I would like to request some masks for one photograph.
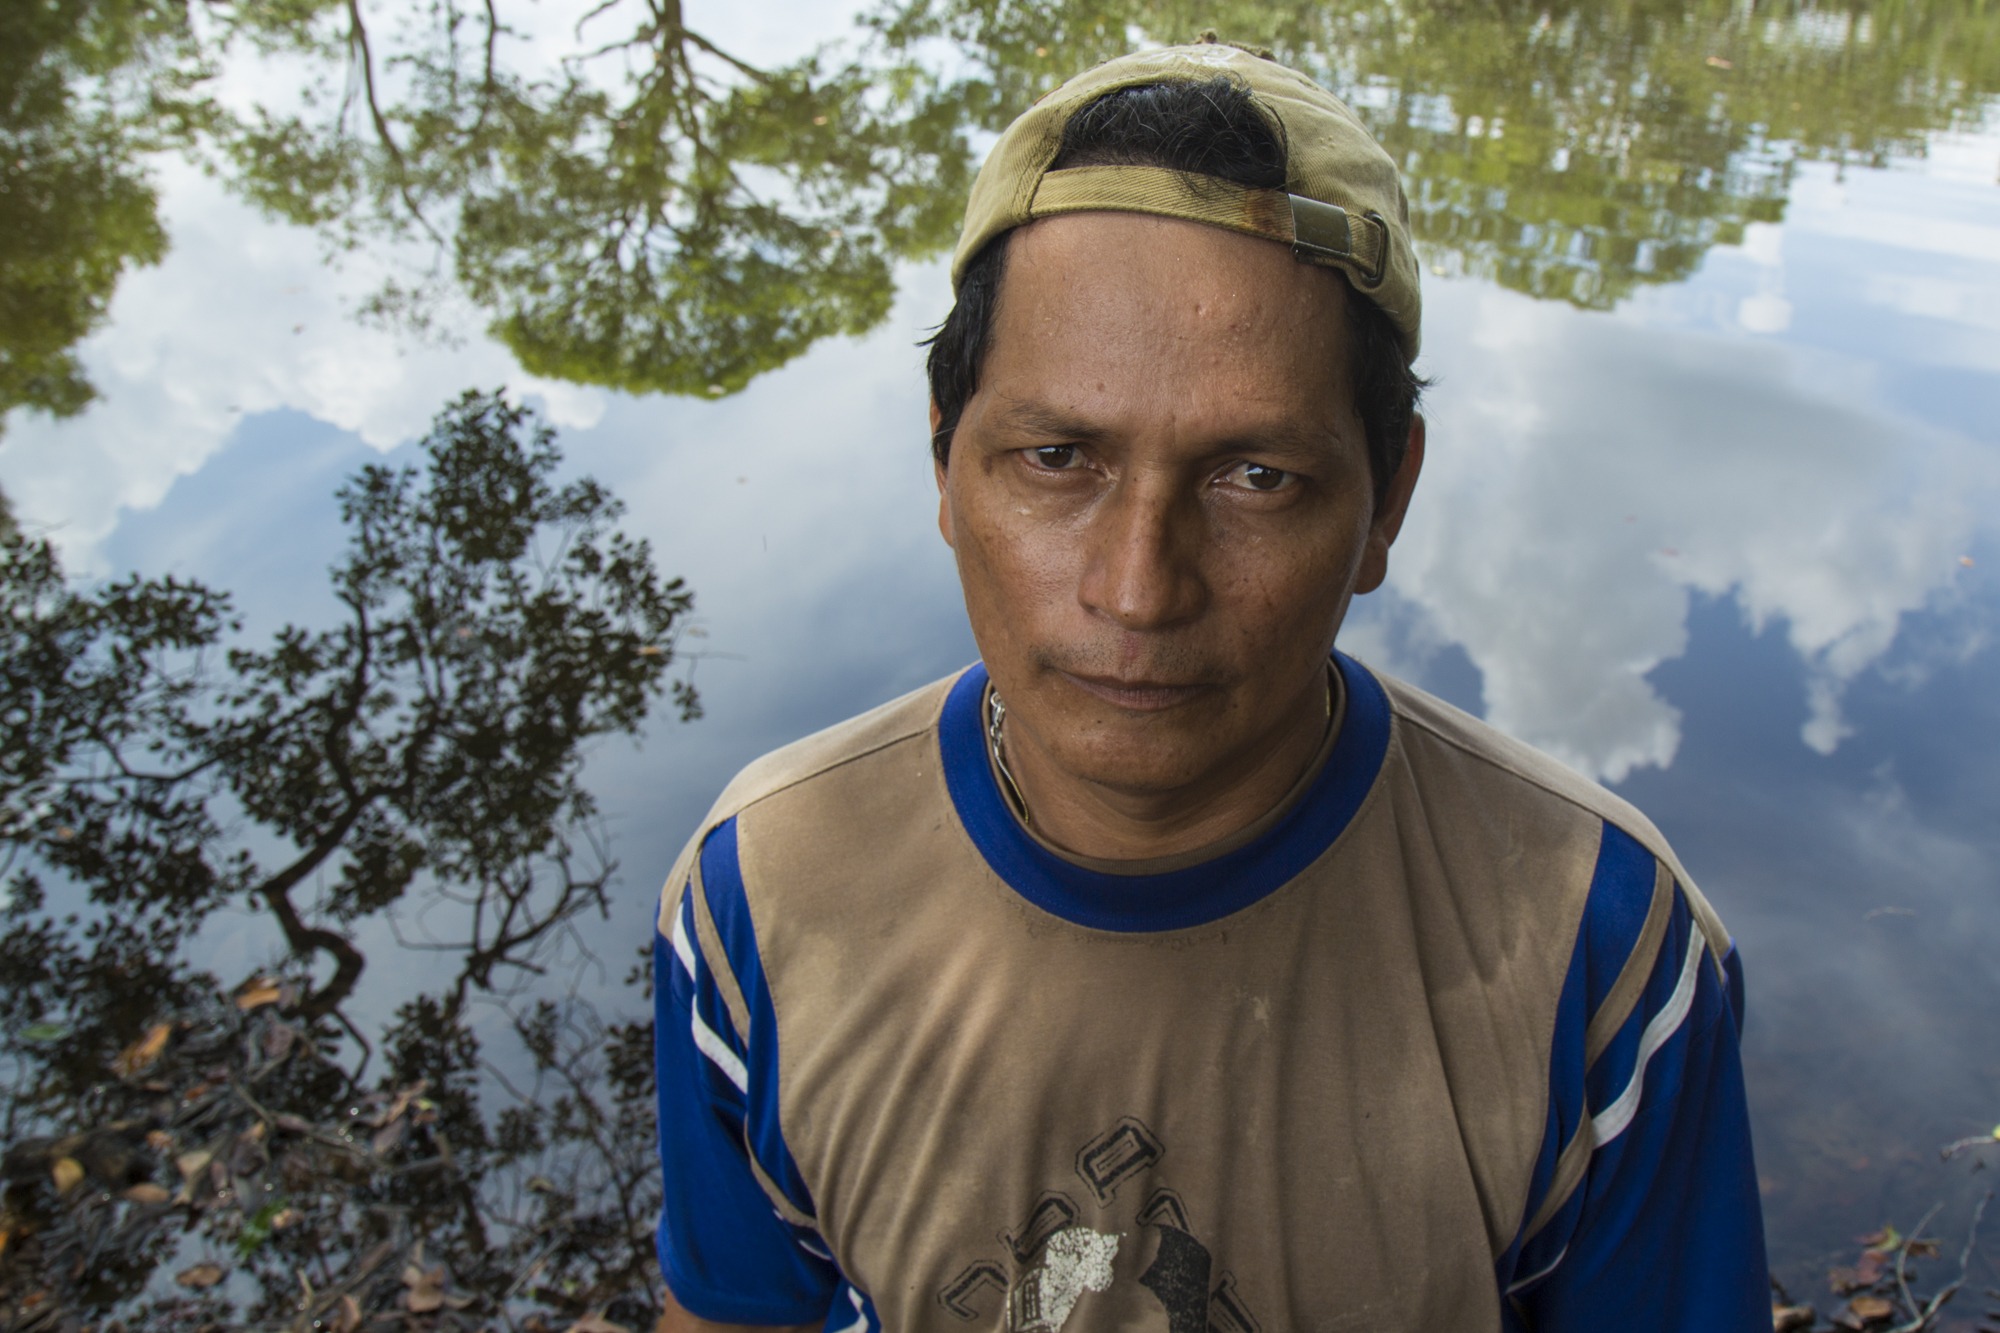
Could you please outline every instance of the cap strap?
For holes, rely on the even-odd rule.
[[[1351,271],[1367,287],[1381,279],[1386,251],[1386,226],[1373,214],[1357,216],[1337,205],[1276,190],[1253,188],[1215,177],[1152,166],[1104,165],[1054,170],[1043,175],[1027,213],[1032,218],[1093,211],[1135,212],[1193,221],[1288,244],[1301,261],[1332,265]]]

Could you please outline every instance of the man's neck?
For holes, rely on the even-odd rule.
[[[1180,856],[1222,841],[1259,820],[1287,797],[1318,754],[1331,721],[1330,695],[1322,688],[1305,691],[1268,738],[1235,761],[1184,786],[1162,791],[1124,791],[1063,771],[1028,730],[1010,716],[1004,731],[1003,759],[1036,833],[1046,842],[1077,856],[1098,860],[1139,861]]]

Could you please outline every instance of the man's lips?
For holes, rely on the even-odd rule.
[[[1205,685],[1170,684],[1161,682],[1124,680],[1118,678],[1087,676],[1059,670],[1059,674],[1085,692],[1124,710],[1139,712],[1159,712],[1186,702],[1207,689]]]

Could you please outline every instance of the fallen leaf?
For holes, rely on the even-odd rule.
[[[21,1031],[22,1038],[30,1042],[43,1043],[59,1040],[68,1034],[69,1028],[65,1024],[50,1022],[43,1022],[30,1025]]]
[[[141,1040],[129,1047],[117,1058],[114,1067],[122,1077],[131,1077],[150,1067],[164,1050],[173,1030],[170,1023],[160,1023],[152,1026]]]
[[[179,1156],[176,1160],[176,1166],[183,1178],[191,1182],[210,1164],[214,1155],[210,1149],[199,1149]]]
[[[274,1118],[278,1128],[291,1133],[305,1134],[311,1132],[311,1124],[303,1118],[291,1113],[281,1113]]]
[[[1711,55],[1706,58],[1705,63],[1711,67],[1724,70],[1733,69],[1733,62],[1723,57]]]
[[[1811,1305],[1787,1306],[1774,1305],[1772,1309],[1772,1319],[1773,1333],[1795,1333],[1799,1330],[1809,1330],[1817,1320],[1817,1313]]]
[[[283,989],[277,981],[263,977],[256,977],[245,983],[235,997],[236,1006],[243,1012],[248,1012],[263,1006],[278,1002],[283,996]]]
[[[224,1275],[224,1269],[213,1263],[201,1263],[187,1269],[176,1275],[175,1280],[177,1284],[193,1289],[204,1289],[212,1286],[221,1281]]]
[[[1905,1249],[1907,1254],[1913,1257],[1928,1258],[1938,1257],[1940,1253],[1940,1246],[1938,1240],[1928,1239],[1919,1240],[1913,1239],[1906,1244]]]
[[[1867,1295],[1857,1295],[1850,1300],[1848,1307],[1853,1314],[1865,1322],[1874,1322],[1890,1318],[1894,1312],[1894,1308],[1888,1300],[1877,1296]]]
[[[150,1183],[141,1183],[128,1188],[124,1193],[123,1197],[131,1202],[148,1205],[166,1204],[170,1197],[169,1192],[159,1185]]]
[[[399,1119],[388,1123],[371,1138],[370,1151],[378,1156],[384,1155],[395,1148],[402,1140],[407,1130],[407,1122]]]
[[[82,1182],[85,1175],[84,1168],[74,1158],[61,1157],[53,1165],[51,1173],[58,1192],[66,1193]]]
[[[1857,1285],[1871,1285],[1880,1279],[1886,1268],[1887,1256],[1882,1250],[1868,1249],[1863,1252],[1856,1268],[1856,1277]]]
[[[405,1269],[401,1279],[408,1290],[403,1298],[407,1308],[414,1313],[425,1313],[437,1310],[444,1304],[445,1269],[440,1265],[426,1270],[410,1264]]]
[[[301,1215],[294,1209],[288,1207],[282,1209],[272,1216],[270,1220],[270,1225],[273,1230],[281,1230],[295,1224],[301,1219]]]
[[[148,1132],[145,1139],[147,1145],[157,1151],[164,1151],[171,1147],[173,1142],[172,1136],[165,1131],[156,1129]]]
[[[361,1325],[362,1315],[359,1303],[352,1294],[341,1296],[339,1304],[339,1313],[333,1324],[333,1333],[351,1333]]]

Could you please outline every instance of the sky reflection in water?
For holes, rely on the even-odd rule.
[[[1775,1263],[1801,1294],[1853,1235],[1951,1197],[1953,1225],[1970,1199],[1964,1166],[1939,1167],[1935,1147],[2000,1120],[2000,1063],[1990,1033],[2000,994],[2000,658],[1990,646],[2000,613],[2000,131],[1930,134],[1927,155],[1878,168],[1802,161],[1701,245],[1673,283],[1643,273],[1608,297],[1518,277],[1474,241],[1433,249],[1424,367],[1435,376],[1429,465],[1383,593],[1358,603],[1342,644],[1612,783],[1659,821],[1739,938],[1750,974],[1749,1071]],[[255,629],[316,616],[338,530],[328,496],[341,474],[417,433],[450,392],[505,380],[564,425],[568,458],[631,503],[630,527],[698,591],[706,720],[687,728],[657,721],[647,749],[608,748],[593,761],[627,881],[626,916],[599,931],[606,948],[622,951],[671,857],[729,773],[760,752],[957,668],[973,655],[947,553],[935,532],[917,339],[949,304],[938,265],[906,266],[890,320],[865,339],[830,341],[725,401],[631,398],[522,375],[497,343],[418,349],[342,318],[341,303],[370,282],[364,261],[329,275],[312,236],[264,223],[192,171],[162,171],[174,252],[121,287],[111,324],[83,349],[103,401],[62,425],[16,414],[0,447],[0,479],[26,522],[54,527],[77,568],[190,573],[236,590]],[[209,933],[220,972],[261,959],[262,937],[224,924]]]

